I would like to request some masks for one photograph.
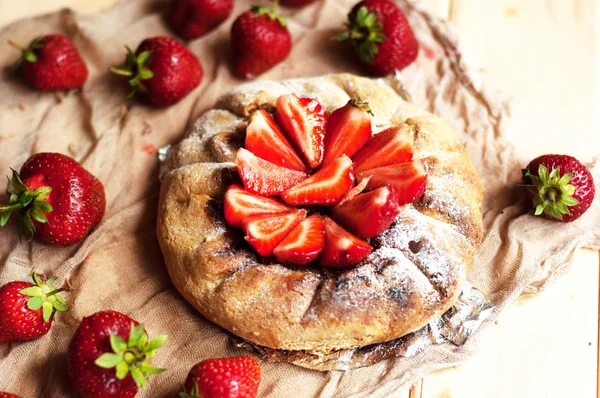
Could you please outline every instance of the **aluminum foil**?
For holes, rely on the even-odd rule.
[[[461,294],[456,302],[450,309],[440,316],[432,319],[427,325],[417,331],[392,341],[372,345],[360,348],[340,350],[321,353],[316,352],[276,350],[258,345],[235,336],[232,341],[238,347],[254,350],[266,361],[286,361],[302,367],[323,371],[336,370],[345,370],[372,365],[382,360],[399,357],[413,357],[431,345],[448,343],[456,345],[463,345],[468,339],[481,325],[494,309],[494,305],[487,302],[481,292],[466,282]]]

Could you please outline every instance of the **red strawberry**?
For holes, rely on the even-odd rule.
[[[286,203],[294,205],[333,205],[339,202],[344,196],[354,185],[354,176],[352,170],[352,162],[347,156],[343,155],[330,164],[298,184],[293,186],[284,192],[281,196]]]
[[[292,42],[285,20],[277,14],[275,9],[255,5],[252,9],[240,15],[233,24],[231,32],[231,42],[233,57],[233,71],[239,78],[253,78],[265,72],[286,59],[290,54]]]
[[[246,356],[237,356],[239,357],[207,359],[195,365],[190,371],[185,381],[183,390],[180,394],[180,398],[220,398],[225,397],[256,398],[261,375],[260,366],[257,361],[250,357]]]
[[[342,155],[353,156],[368,142],[372,135],[371,118],[372,113],[367,103],[362,102],[358,100],[350,100],[347,105],[334,111],[330,116],[327,123],[327,132],[325,136],[324,155],[322,166],[327,165]]]
[[[113,73],[127,77],[130,85],[133,89],[129,97],[137,94],[147,102],[156,107],[167,107],[180,101],[199,85],[203,76],[203,68],[194,54],[178,41],[169,37],[154,37],[142,41],[134,54],[127,46],[127,56],[123,66],[110,68]]]
[[[318,101],[308,98],[299,98],[294,94],[288,94],[278,98],[276,106],[276,117],[280,125],[291,140],[293,144],[302,155],[309,167],[313,169],[318,167],[321,163],[323,158],[325,130],[327,119],[327,114],[324,108]]]
[[[424,161],[420,160],[406,163],[376,168],[365,171],[357,174],[359,182],[365,178],[371,177],[367,187],[369,190],[381,187],[388,186],[394,189],[397,199],[399,205],[411,203],[421,197],[425,191],[426,186],[427,170]]]
[[[245,148],[250,151],[255,155],[279,166],[301,171],[306,171],[306,167],[298,156],[273,119],[265,110],[257,110],[250,117],[250,122],[246,131]]]
[[[54,289],[50,286],[56,280],[55,276],[47,281],[42,281],[34,271],[32,275],[34,284],[23,282],[11,282],[0,288],[0,340],[0,344],[35,340],[48,333],[56,311],[68,311],[65,300],[58,293],[63,289]]]
[[[308,5],[315,2],[315,0],[280,0],[281,5],[292,8],[300,8]]]
[[[86,82],[88,75],[88,70],[77,49],[67,37],[60,35],[47,35],[33,40],[27,48],[22,48],[10,40],[11,45],[22,51],[22,56],[15,66],[20,69],[24,79],[32,88],[43,91],[69,90],[81,87]]]
[[[535,215],[542,215],[547,218],[560,220],[564,222],[576,221],[590,207],[595,195],[595,188],[593,178],[588,169],[574,157],[566,155],[543,155],[531,161],[523,171],[524,181],[527,185],[528,197],[535,209]]]
[[[292,210],[292,208],[277,200],[260,196],[246,191],[240,185],[231,185],[227,190],[224,196],[224,212],[227,223],[234,228],[241,228],[242,222],[246,218],[257,214],[274,213],[279,213]]]
[[[172,0],[167,19],[172,29],[176,31],[180,36],[186,39],[192,39],[200,37],[213,30],[227,19],[233,10],[234,0]]]
[[[370,180],[370,177],[366,177],[368,178],[363,178],[359,183],[348,191],[337,204],[338,207],[347,202],[351,200],[363,192],[366,188]]]
[[[315,260],[323,250],[325,245],[325,227],[323,219],[320,214],[314,214],[304,220],[293,229],[274,250],[274,254],[278,261],[284,264],[299,265],[305,265]]]
[[[10,393],[4,392],[0,392],[0,398],[22,398],[18,396]]]
[[[319,258],[320,265],[330,268],[342,268],[357,264],[365,259],[371,253],[372,248],[367,242],[356,237],[344,229],[327,216],[323,219],[325,223],[326,237],[325,247]]]
[[[361,194],[339,206],[334,207],[332,215],[336,218],[336,220],[360,237],[368,238],[376,236],[387,229],[391,225],[401,209],[397,201],[395,191],[387,187],[382,187],[375,190]]]
[[[351,40],[354,46],[356,55],[364,69],[369,73],[380,76],[386,76],[404,68],[413,62],[417,58],[419,46],[417,41],[406,17],[394,2],[387,0],[363,0],[354,6],[348,17],[349,21],[347,25],[348,31],[337,37],[338,40]]]
[[[9,205],[0,206],[0,226],[4,226],[14,211],[19,210],[22,216],[23,224],[27,232],[34,235],[40,242],[57,246],[66,246],[79,242],[103,219],[106,203],[104,189],[101,183],[72,158],[58,153],[39,153],[29,158],[22,167],[20,173],[13,170],[12,187],[10,182],[7,193],[10,199]]]
[[[248,150],[242,148],[238,150],[236,161],[238,172],[247,190],[265,196],[271,196],[279,194],[288,188],[306,179],[308,175],[300,171],[284,168],[257,157]]]
[[[165,370],[151,367],[147,361],[155,355],[157,351],[167,340],[167,335],[161,335],[149,341],[144,326],[125,315],[114,311],[101,311],[83,319],[71,341],[68,350],[68,370],[75,390],[84,398],[118,398],[134,397],[137,393],[139,388],[143,389],[147,386],[146,376],[161,373]]]
[[[379,167],[411,161],[413,158],[413,138],[411,134],[412,130],[410,126],[406,125],[402,127],[392,127],[377,134],[353,157],[355,171],[357,174],[361,171]]]
[[[297,209],[281,213],[274,213],[260,214],[248,217],[241,224],[246,235],[245,238],[261,256],[267,257],[273,255],[273,251],[278,244],[306,217],[307,211],[303,209]]]

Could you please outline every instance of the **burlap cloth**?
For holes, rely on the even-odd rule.
[[[88,64],[91,75],[82,92],[63,96],[40,94],[27,89],[7,71],[0,76],[0,170],[19,168],[29,155],[42,151],[59,151],[73,156],[105,183],[108,207],[104,221],[82,244],[63,249],[47,247],[33,242],[18,242],[14,221],[0,232],[0,285],[14,279],[25,279],[31,269],[69,279],[73,288],[68,297],[72,311],[59,315],[49,334],[36,342],[0,346],[0,388],[26,397],[64,397],[73,395],[66,372],[66,348],[82,317],[107,308],[121,311],[145,324],[151,336],[168,332],[170,339],[152,363],[169,371],[153,379],[143,397],[174,396],[191,366],[204,358],[245,353],[230,344],[228,335],[202,318],[180,296],[169,281],[155,235],[158,190],[156,149],[181,137],[188,125],[229,89],[241,82],[232,77],[228,68],[228,33],[232,18],[216,32],[189,45],[205,66],[203,84],[181,103],[166,110],[155,110],[134,102],[124,103],[127,91],[119,80],[106,72],[109,66],[123,61],[123,43],[135,48],[147,36],[171,34],[161,19],[165,2],[152,0],[124,0],[116,7],[98,15],[80,16],[67,10],[38,18],[20,21],[0,31],[0,44],[10,39],[26,44],[35,36],[57,31],[72,38]],[[422,46],[418,61],[399,75],[414,102],[425,107],[452,123],[482,176],[484,187],[484,242],[469,280],[498,306],[486,327],[525,290],[536,292],[567,267],[577,247],[600,248],[600,208],[598,200],[581,220],[570,224],[556,224],[527,214],[517,185],[524,162],[502,136],[510,113],[505,99],[473,85],[472,76],[461,65],[455,37],[447,25],[401,1]],[[437,345],[412,358],[391,360],[348,372],[314,372],[284,363],[262,363],[261,397],[307,397],[386,396],[436,369],[466,360],[477,346],[477,334],[465,346]],[[295,45],[290,59],[261,78],[274,79],[309,76],[345,71],[359,73],[345,48],[329,39],[339,28],[354,1],[320,1],[288,18]],[[2,44],[0,54],[3,70],[17,58],[17,52]],[[237,0],[234,16],[248,8],[250,1]],[[594,167],[594,177],[600,182],[600,167]]]

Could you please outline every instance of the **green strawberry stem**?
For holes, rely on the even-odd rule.
[[[24,228],[31,237],[36,229],[33,220],[42,223],[47,223],[48,220],[45,214],[53,211],[53,208],[46,200],[53,188],[48,186],[38,188],[32,191],[24,184],[19,175],[13,168],[12,171],[12,180],[7,176],[8,181],[6,191],[9,201],[9,205],[0,206],[0,227],[5,226],[14,212],[20,210]]]
[[[143,325],[135,326],[132,322],[129,338],[127,342],[118,335],[110,335],[110,342],[113,352],[104,354],[96,359],[95,364],[102,368],[108,369],[115,368],[116,372],[116,377],[121,381],[130,373],[134,381],[139,388],[145,389],[147,385],[147,377],[154,374],[159,374],[165,371],[165,369],[151,367],[147,360],[153,357],[157,351],[166,341],[168,337],[164,335],[159,336],[149,341]]]
[[[282,27],[287,27],[287,21],[282,16],[278,14],[277,10],[278,8],[279,0],[272,0],[273,3],[271,7],[259,6],[255,5],[250,8],[257,16],[266,15],[271,19],[279,22]]]
[[[377,43],[380,43],[386,40],[386,35],[382,33],[383,26],[378,20],[378,16],[377,12],[370,12],[366,6],[361,6],[354,18],[346,25],[347,30],[333,38],[338,41],[353,40],[356,44],[356,50],[359,58],[365,62],[372,63],[375,56],[379,51]]]
[[[13,41],[8,39],[8,44],[20,51],[21,51],[22,55],[19,59],[15,62],[14,67],[15,70],[19,69],[23,62],[28,61],[26,62],[34,63],[38,61],[38,59],[35,53],[35,49],[41,49],[43,46],[41,42],[43,38],[37,37],[31,42],[27,48],[22,47]]]
[[[185,385],[182,389],[179,394],[179,398],[201,398],[203,397],[199,394],[199,390],[198,383],[194,382],[192,386],[192,388],[189,394],[188,393],[185,388]]]
[[[68,309],[65,298],[57,294],[65,290],[62,288],[56,289],[52,289],[51,284],[56,281],[56,277],[51,278],[46,281],[40,278],[38,274],[33,270],[31,274],[34,284],[34,286],[23,289],[19,293],[23,295],[31,297],[27,302],[28,309],[35,311],[41,308],[44,322],[49,322],[53,314],[57,311],[67,311]]]
[[[138,92],[146,93],[148,91],[143,82],[144,80],[148,80],[154,77],[154,74],[148,66],[150,62],[152,51],[145,51],[137,55],[127,46],[125,46],[127,53],[125,63],[119,67],[111,67],[109,70],[113,73],[130,78],[129,83],[133,90],[129,93],[128,98],[132,98]]]
[[[544,164],[540,164],[538,168],[538,176],[534,175],[527,169],[522,170],[525,181],[530,183],[526,187],[533,197],[532,201],[535,208],[535,216],[545,214],[561,221],[563,216],[570,214],[569,207],[578,205],[579,201],[573,197],[577,187],[569,183],[573,177],[573,173],[567,173],[562,176],[560,174],[560,167],[554,168],[550,173]]]
[[[362,101],[360,97],[359,97],[355,99],[350,99],[348,103],[353,106],[358,108],[374,117],[374,115],[372,111],[368,102]]]

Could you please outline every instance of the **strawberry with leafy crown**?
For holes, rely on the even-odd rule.
[[[33,234],[40,242],[57,246],[67,246],[79,242],[102,220],[106,205],[104,189],[100,181],[87,171],[76,161],[68,156],[56,153],[39,153],[29,158],[22,167],[19,173],[13,170],[13,175],[7,186],[8,205],[0,206],[0,225],[4,227],[13,213],[20,212],[23,224],[22,229],[29,235]]]
[[[256,398],[260,382],[261,374],[260,366],[257,361],[250,357],[246,356],[238,356],[229,358],[215,358],[205,360],[193,366],[188,375],[185,381],[183,389],[179,394],[180,398],[221,398],[225,397]]]
[[[386,76],[404,68],[413,62],[417,58],[419,46],[407,18],[394,2],[387,0],[363,0],[354,6],[348,17],[347,31],[337,37],[338,40],[351,40],[354,46],[355,52],[362,66],[367,72],[379,76]]]
[[[36,38],[24,49],[12,41],[8,42],[23,53],[15,65],[15,68],[19,69],[26,83],[35,89],[43,91],[50,91],[69,90],[81,87],[86,82],[88,75],[88,70],[77,49],[67,37],[60,35],[49,35]]]
[[[234,0],[172,0],[169,11],[167,15],[167,19],[172,29],[185,39],[192,39],[200,37],[208,33],[217,27],[227,19],[233,10]]]
[[[291,52],[292,42],[286,21],[277,12],[277,1],[274,1],[272,8],[261,6],[255,6],[250,10],[240,15],[235,21],[231,30],[231,42],[233,57],[233,73],[241,78],[253,78],[265,72],[286,59]]]
[[[531,202],[536,215],[542,215],[547,218],[568,222],[576,220],[584,214],[590,206],[595,196],[595,189],[593,177],[587,168],[574,157],[567,155],[543,155],[531,161],[523,171],[523,178],[526,185],[528,198]]]
[[[112,67],[111,71],[118,75],[127,77],[132,90],[130,94],[130,98],[136,95],[155,107],[166,107],[178,103],[202,82],[203,74],[203,68],[199,61],[191,51],[175,39],[168,37],[152,37],[142,41],[134,54],[128,46],[125,63],[119,67]]]
[[[48,333],[50,329],[56,311],[67,311],[66,301],[58,294],[64,289],[55,289],[50,286],[58,279],[54,276],[46,281],[32,271],[33,284],[19,281],[11,282],[0,288],[0,327],[0,344],[35,340]]]
[[[167,340],[167,335],[162,335],[148,341],[148,336],[143,326],[124,314],[114,311],[101,311],[83,319],[71,341],[68,350],[68,371],[75,389],[83,398],[117,398],[134,397],[140,389],[146,389],[148,376],[162,373],[164,369],[154,368],[147,362]]]

